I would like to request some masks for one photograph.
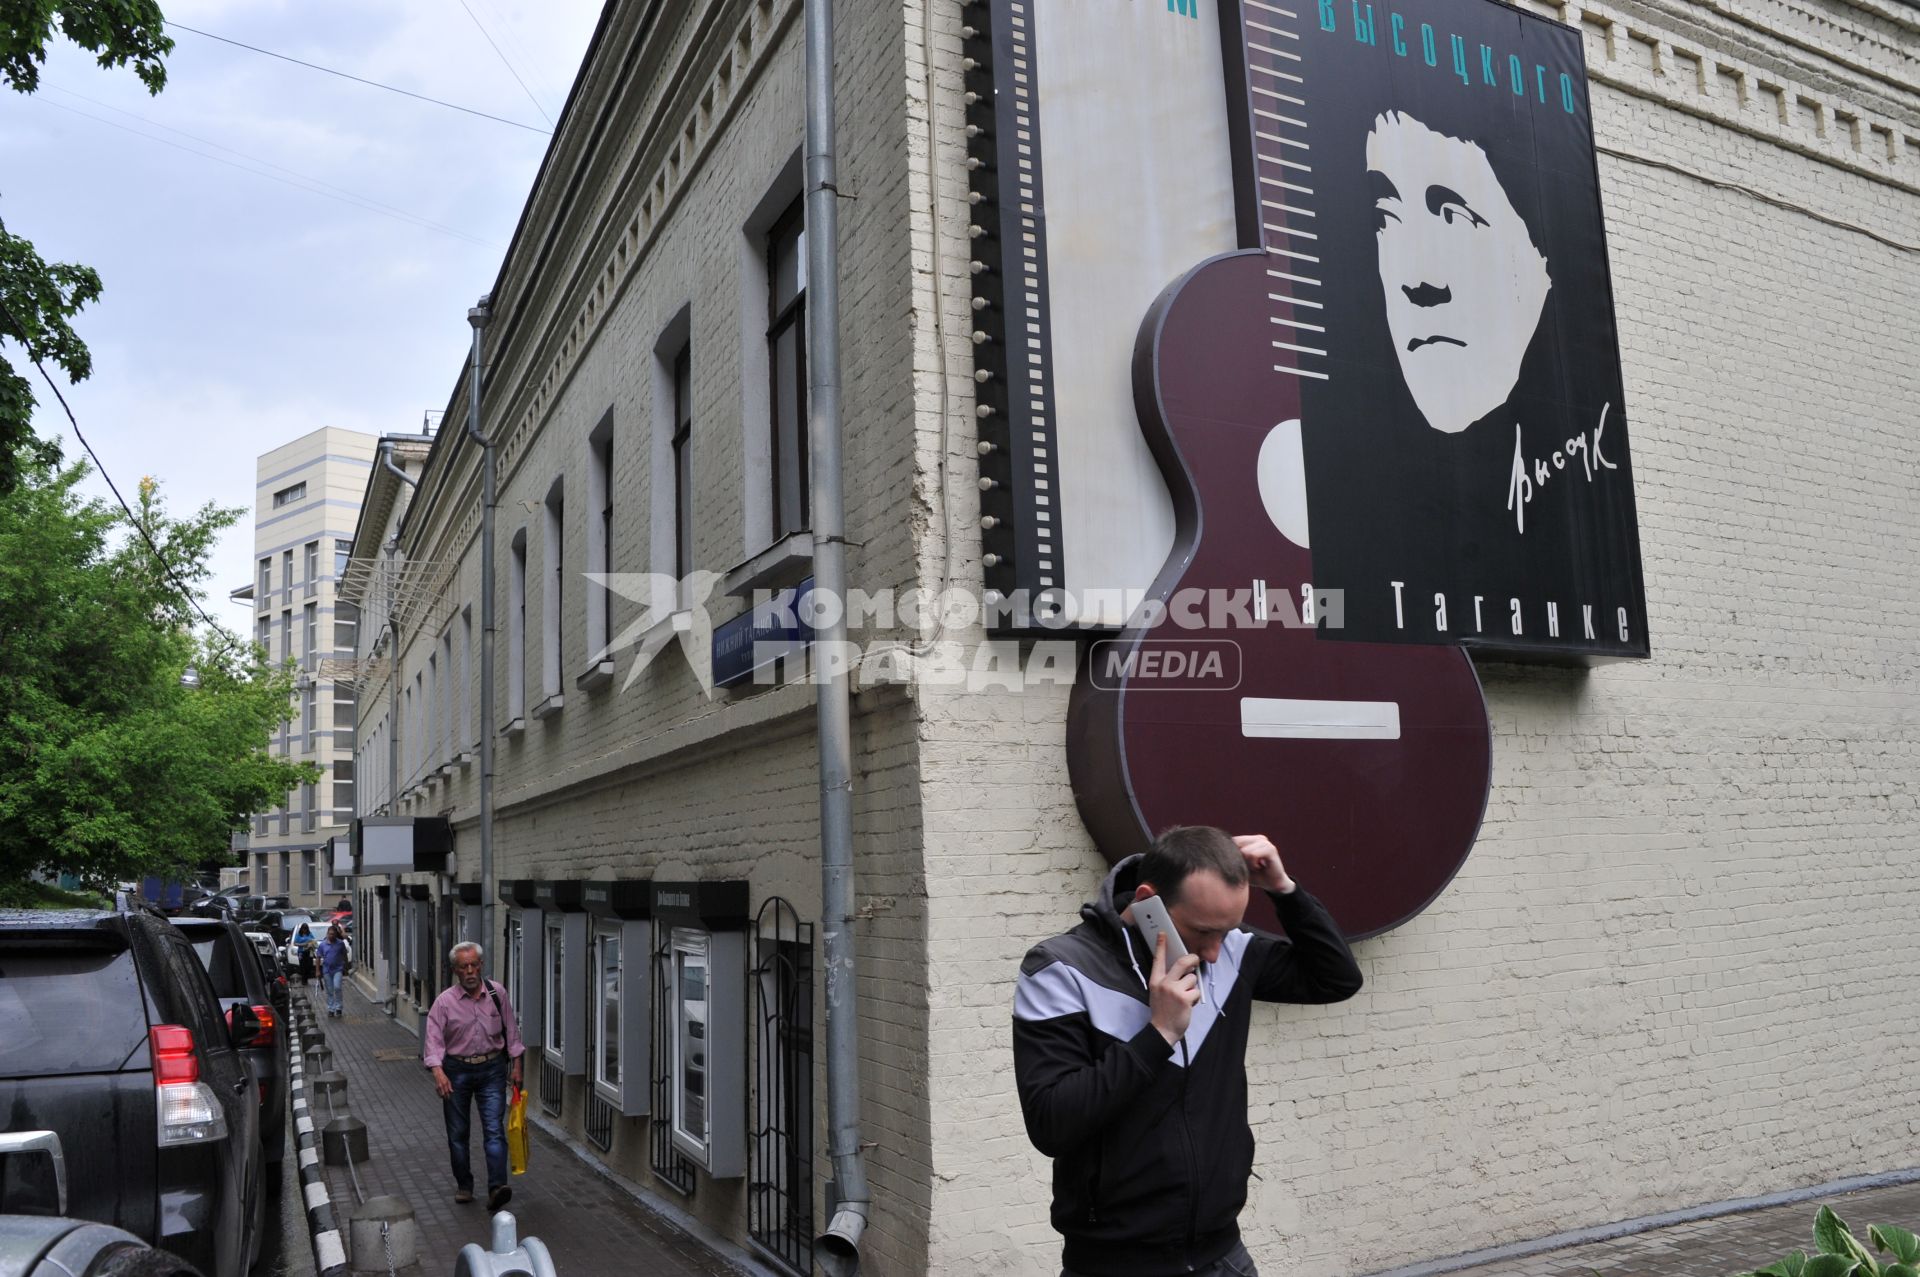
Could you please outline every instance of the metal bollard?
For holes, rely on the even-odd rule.
[[[368,1139],[365,1123],[351,1116],[343,1115],[329,1120],[321,1130],[323,1159],[326,1165],[335,1166],[366,1162],[368,1158]]]
[[[492,1217],[491,1250],[484,1250],[477,1244],[467,1244],[457,1255],[453,1277],[557,1277],[549,1252],[539,1239],[530,1236],[524,1243],[517,1242],[517,1222],[512,1212],[500,1211]]]
[[[348,1234],[351,1268],[354,1273],[389,1274],[416,1261],[418,1248],[417,1226],[413,1207],[402,1198],[395,1196],[372,1197],[348,1215]]]

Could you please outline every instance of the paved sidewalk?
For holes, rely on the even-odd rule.
[[[419,1040],[387,1018],[349,983],[345,991],[345,1018],[327,1019],[318,984],[308,991],[338,1071],[347,1075],[347,1109],[367,1126],[369,1157],[356,1168],[365,1195],[393,1194],[404,1198],[415,1210],[421,1273],[427,1277],[451,1274],[459,1249],[471,1241],[487,1245],[489,1216],[483,1200],[455,1205],[440,1102],[418,1060]],[[535,1126],[528,1174],[514,1179],[511,1205],[521,1237],[537,1236],[548,1248],[560,1277],[585,1277],[632,1272],[657,1277],[741,1277],[741,1272],[662,1215],[656,1214]],[[330,1188],[343,1233],[357,1197],[346,1167],[327,1167]],[[471,1152],[476,1171],[485,1167],[477,1112]],[[316,1129],[329,1117],[327,1102],[316,1094],[311,1100]]]
[[[1821,1204],[1831,1206],[1864,1244],[1870,1224],[1892,1224],[1911,1229],[1920,1228],[1920,1183],[1865,1190],[1678,1224],[1611,1240],[1584,1243],[1525,1257],[1501,1260],[1452,1271],[1450,1277],[1640,1277],[1726,1277],[1770,1264],[1795,1248],[1812,1253],[1811,1225]]]

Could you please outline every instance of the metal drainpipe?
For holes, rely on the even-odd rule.
[[[480,717],[480,874],[482,899],[485,973],[491,975],[495,937],[495,904],[493,831],[493,794],[495,730],[494,669],[496,650],[495,611],[495,535],[497,466],[494,442],[483,435],[480,428],[481,409],[483,336],[491,317],[491,295],[483,295],[467,315],[472,335],[467,431],[483,453],[483,513],[481,543],[481,600],[482,622]]]
[[[389,538],[384,547],[388,560],[389,587],[387,620],[391,655],[389,687],[389,787],[388,808],[390,815],[397,815],[400,747],[401,742],[399,713],[400,639],[396,607],[398,576],[395,567],[399,549],[397,535]],[[388,995],[384,1006],[389,1016],[396,1016],[398,1004],[398,958],[400,923],[399,874],[389,874],[390,920],[388,954]],[[392,461],[392,441],[382,440],[379,457],[383,466],[417,492],[417,482]]]
[[[833,79],[834,35],[831,0],[805,0],[806,220],[808,247],[808,319],[809,414],[814,590],[831,601],[816,632],[816,651],[827,655],[816,671],[822,865],[822,928],[825,974],[829,1149],[836,1190],[828,1227],[818,1240],[818,1262],[828,1277],[850,1277],[860,1269],[859,1243],[867,1223],[870,1199],[860,1135],[859,1044],[854,942],[849,923],[853,908],[851,797],[850,687],[840,653],[846,649],[845,586],[836,156]]]

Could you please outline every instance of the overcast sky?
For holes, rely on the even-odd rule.
[[[324,425],[376,433],[419,430],[425,410],[444,408],[468,348],[467,308],[491,286],[601,8],[596,0],[161,0],[170,21],[537,127],[542,133],[479,119],[175,29],[166,90],[151,98],[130,70],[102,71],[88,55],[57,39],[34,97],[0,93],[0,217],[50,260],[86,263],[101,272],[106,293],[76,321],[95,358],[93,377],[65,391],[83,430],[128,498],[142,475],[158,477],[176,514],[210,501],[249,509],[218,549],[206,605],[210,615],[244,636],[251,616],[226,597],[250,578],[256,456]],[[62,436],[69,457],[82,456],[51,393],[34,375],[39,433]]]

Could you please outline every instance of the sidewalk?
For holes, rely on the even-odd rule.
[[[1865,1244],[1869,1224],[1893,1224],[1914,1230],[1920,1220],[1920,1183],[1862,1190],[1672,1225],[1609,1240],[1584,1242],[1528,1256],[1495,1260],[1466,1268],[1445,1269],[1442,1264],[1419,1265],[1395,1271],[1407,1275],[1447,1272],[1450,1277],[1642,1277],[1726,1277],[1770,1264],[1794,1249],[1815,1253],[1810,1230],[1820,1206],[1829,1205]]]
[[[367,1125],[369,1159],[355,1167],[365,1195],[392,1194],[403,1198],[414,1208],[419,1241],[419,1272],[428,1277],[451,1274],[459,1248],[471,1242],[487,1245],[489,1216],[483,1200],[455,1205],[440,1101],[419,1062],[419,1040],[389,1019],[349,982],[345,990],[345,1017],[329,1020],[318,984],[307,991],[334,1057],[333,1067],[347,1077],[347,1110]],[[586,1164],[581,1158],[534,1126],[528,1175],[514,1177],[510,1210],[517,1218],[519,1237],[537,1237],[548,1247],[559,1277],[641,1272],[653,1277],[741,1277],[742,1272]],[[329,1187],[342,1228],[357,1199],[347,1167],[327,1167]],[[485,1167],[477,1112],[474,1119],[472,1157],[476,1170]],[[330,1116],[325,1100],[312,1099],[316,1129]]]

